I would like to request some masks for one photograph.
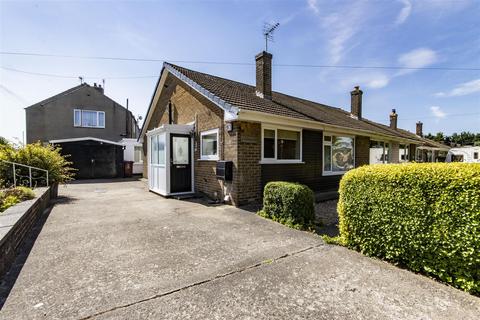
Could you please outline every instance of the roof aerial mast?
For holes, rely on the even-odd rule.
[[[280,24],[278,22],[276,23],[265,23],[264,25],[264,29],[263,34],[265,38],[265,51],[268,52],[268,41],[272,41],[273,43],[273,35],[274,31],[278,28]]]

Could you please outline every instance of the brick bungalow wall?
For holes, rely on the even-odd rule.
[[[355,139],[355,166],[358,167],[369,164],[369,157],[370,153],[369,149],[370,145],[370,138],[365,136],[356,136]]]
[[[238,204],[245,204],[251,202],[260,200],[262,194],[261,175],[262,168],[260,164],[261,156],[261,125],[257,123],[242,122],[235,124],[239,131],[238,134],[238,145],[237,154],[238,158],[237,179],[235,182],[237,187],[240,192],[237,200]]]
[[[219,139],[218,144],[219,159],[234,161],[234,177],[236,177],[237,164],[236,149],[235,147],[237,139],[235,130],[229,133],[225,131],[223,120],[223,111],[218,108],[205,98],[182,82],[176,81],[171,83],[167,86],[174,88],[169,97],[165,97],[159,102],[165,105],[160,105],[152,117],[152,121],[149,124],[148,130],[169,123],[168,102],[170,100],[172,104],[172,110],[173,124],[184,124],[195,122],[196,128],[194,143],[194,169],[195,191],[204,193],[213,198],[220,198],[223,196],[224,184],[216,178],[216,160],[200,160],[200,132],[218,128],[219,130]],[[146,159],[147,143],[147,139],[144,139],[144,155]],[[144,161],[144,176],[147,177],[147,161]],[[234,193],[231,186],[227,186]],[[161,119],[158,121],[153,121],[156,119]],[[224,150],[228,147],[228,151]]]

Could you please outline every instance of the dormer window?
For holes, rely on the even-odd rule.
[[[74,127],[100,128],[105,128],[105,112],[101,111],[86,110],[74,109]]]

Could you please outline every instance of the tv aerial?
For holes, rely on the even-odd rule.
[[[263,34],[265,38],[265,51],[268,52],[268,41],[274,42],[273,41],[273,35],[274,31],[278,28],[280,24],[278,22],[276,23],[265,23],[264,26]]]

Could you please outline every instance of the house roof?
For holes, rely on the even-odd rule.
[[[255,86],[250,85],[200,72],[189,69],[169,63],[165,63],[165,68],[186,78],[214,96],[218,101],[218,99],[241,110],[246,110],[260,112],[268,114],[318,122],[323,124],[360,130],[384,136],[391,136],[416,141],[420,144],[427,144],[430,140],[425,139],[405,130],[399,129],[395,130],[387,126],[369,120],[364,118],[358,120],[348,112],[340,108],[326,105],[292,96],[278,92],[272,92],[272,100],[266,99],[257,96]]]
[[[62,97],[70,94],[84,87],[89,86],[88,84],[84,83],[66,90],[60,93],[48,98],[36,103],[29,106],[25,108],[25,109],[33,107],[39,105],[43,105],[49,103],[58,99]]]

